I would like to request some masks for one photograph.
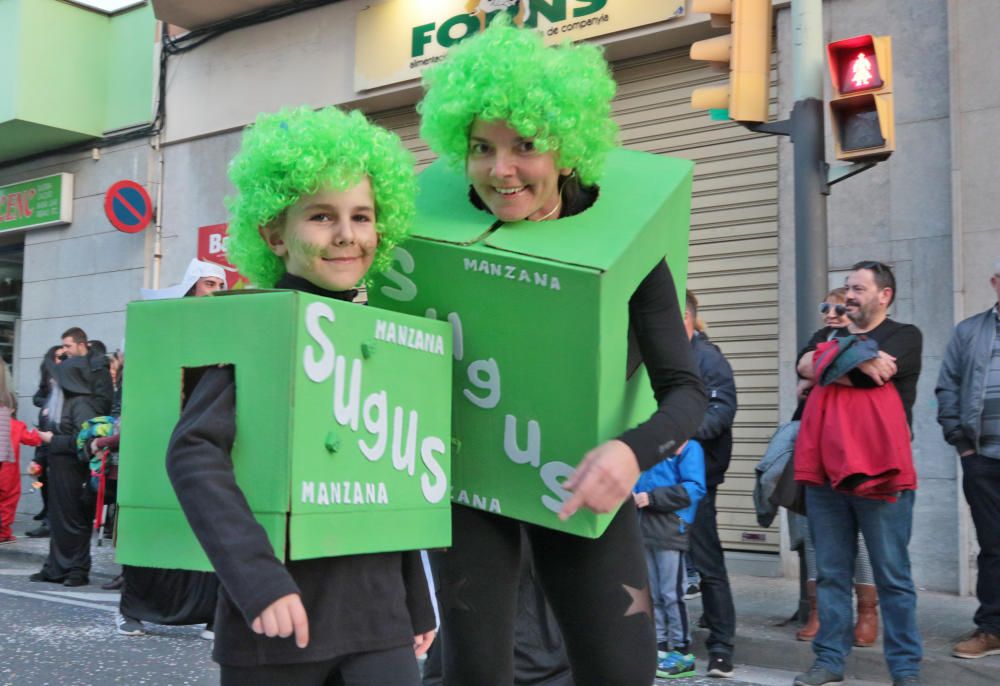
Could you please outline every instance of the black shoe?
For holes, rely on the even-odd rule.
[[[88,585],[89,581],[88,577],[82,576],[70,576],[63,581],[63,585],[67,587],[78,587]]]
[[[31,530],[25,532],[27,537],[36,538],[42,538],[50,536],[50,529],[44,523],[35,529]]]
[[[710,655],[708,664],[707,675],[711,677],[724,678],[732,677],[733,673],[733,665],[730,656],[716,654],[718,655]]]
[[[118,590],[122,588],[124,584],[124,576],[120,574],[110,581],[106,583],[101,585],[101,588],[105,590]]]
[[[29,576],[29,581],[34,582],[63,583],[64,583],[64,579],[56,578],[52,578],[48,576],[43,572],[39,571]]]
[[[47,510],[43,508],[44,509],[34,516],[33,515],[33,520],[36,521],[43,521],[47,516]]]

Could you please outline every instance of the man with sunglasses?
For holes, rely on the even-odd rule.
[[[979,543],[977,596],[981,605],[973,617],[976,628],[972,635],[953,647],[953,656],[972,659],[1000,653],[1000,529],[997,525],[1000,520],[1000,314],[995,303],[992,308],[964,320],[957,325],[946,351],[935,390],[938,401],[938,420],[942,427],[946,441],[954,446],[961,457],[964,493],[969,504]],[[990,282],[1000,302],[1000,259],[995,264]]]
[[[884,651],[894,686],[918,686],[922,651],[921,640],[916,623],[916,593],[907,552],[912,528],[914,490],[899,490],[889,500],[861,496],[826,483],[822,486],[810,483],[805,487],[809,522],[816,549],[818,574],[817,587],[820,627],[812,645],[816,658],[812,669],[795,677],[794,686],[830,686],[843,683],[844,663],[854,641],[851,584],[855,560],[858,529],[864,534],[868,546],[884,622]],[[916,326],[896,322],[888,317],[888,310],[895,298],[897,283],[890,267],[880,262],[865,261],[854,264],[846,280],[847,294],[845,304],[849,325],[833,334],[836,339],[852,335],[877,343],[877,356],[857,364],[833,383],[860,389],[873,389],[891,384],[898,393],[905,416],[898,414],[898,426],[883,427],[906,439],[912,437],[912,411],[921,364],[922,336]],[[852,416],[851,421],[835,428],[844,445],[864,446],[872,442],[869,461],[880,465],[884,448],[868,438],[869,417]],[[815,345],[807,348],[799,363],[808,368]],[[912,471],[912,458],[907,450],[905,457]]]

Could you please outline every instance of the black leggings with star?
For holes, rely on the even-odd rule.
[[[435,558],[441,589],[444,683],[448,686],[511,686],[513,682],[513,639],[521,552],[520,527],[524,527],[529,539],[536,572],[562,631],[576,686],[649,686],[653,681],[656,662],[656,646],[646,568],[634,505],[627,500],[600,539],[589,539],[528,524],[459,505],[453,507],[453,548]]]

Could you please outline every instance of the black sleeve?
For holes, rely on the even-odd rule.
[[[691,502],[690,494],[683,484],[675,484],[675,485],[656,488],[649,492],[649,505],[647,506],[651,511],[658,512],[673,512],[690,506]]]
[[[406,590],[406,602],[413,629],[414,635],[422,634],[436,628],[437,624],[430,594],[430,581],[424,565],[424,559],[420,550],[402,552],[402,571],[403,579]]]
[[[96,416],[109,415],[111,412],[113,403],[114,389],[109,369],[106,365],[92,368],[93,378],[92,386],[95,403]]]
[[[713,345],[703,341],[695,350],[702,381],[708,396],[708,407],[700,426],[693,437],[699,441],[704,441],[716,438],[732,428],[737,408],[736,388],[732,368],[719,349]]]
[[[167,471],[184,513],[225,588],[249,624],[267,607],[279,598],[300,591],[291,576],[276,556],[264,530],[255,519],[234,475],[231,454],[236,432],[235,417],[235,380],[231,366],[207,369],[193,389],[170,439],[166,460]]]
[[[893,379],[903,396],[903,388],[907,387],[912,379],[914,388],[913,392],[915,397],[915,380],[921,370],[922,336],[918,328],[909,324],[896,326],[888,335],[881,339],[877,339],[879,350],[888,353],[896,358],[897,371]],[[847,376],[853,385],[860,388],[872,388],[878,386],[873,379],[856,367],[849,372]]]
[[[707,399],[683,324],[673,279],[666,262],[661,260],[640,284],[629,301],[630,324],[636,333],[642,357],[659,407],[647,421],[623,433],[619,438],[630,447],[636,456],[641,469],[645,470],[672,453],[698,429],[707,405]]]

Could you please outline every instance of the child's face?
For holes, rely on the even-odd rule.
[[[322,187],[317,193],[302,197],[286,211],[283,225],[261,231],[272,251],[285,262],[286,272],[305,279],[327,290],[340,291],[352,288],[364,277],[372,263],[378,242],[376,227],[375,206],[370,181],[366,178],[354,186],[340,191]]]

